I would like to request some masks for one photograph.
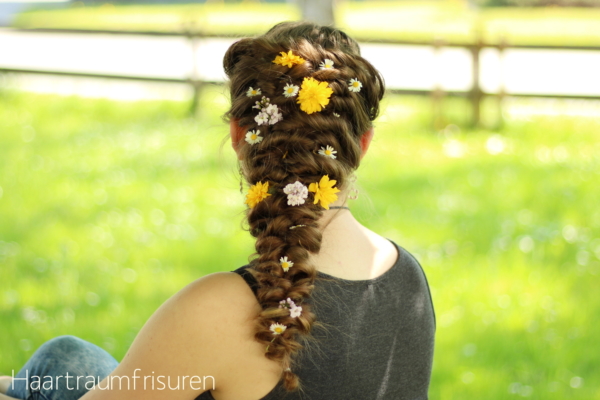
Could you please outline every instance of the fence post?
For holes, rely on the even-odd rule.
[[[438,59],[443,45],[444,45],[443,39],[439,38],[435,38],[433,43],[434,53],[434,68],[436,68],[434,80],[435,79],[433,91],[431,92],[433,109],[433,127],[434,131],[438,131],[444,127],[445,123],[443,115],[443,106],[444,92],[440,80],[440,72]]]
[[[498,118],[496,126],[496,129],[501,129],[504,124],[503,113],[504,105],[504,101],[506,96],[505,77],[505,50],[508,46],[508,42],[505,35],[502,35],[500,41],[498,49],[499,53],[500,75],[499,80],[500,80],[498,96],[497,97],[497,108]]]
[[[193,116],[197,114],[200,97],[203,85],[203,83],[199,77],[197,58],[199,39],[202,35],[196,27],[196,22],[192,20],[184,23],[184,34],[190,42],[191,50],[192,64],[190,76],[188,79],[189,84],[192,86],[193,94],[191,105],[188,113]]]
[[[473,81],[470,95],[472,112],[471,121],[471,127],[477,127],[480,125],[481,113],[481,102],[483,95],[480,84],[480,56],[481,50],[484,45],[482,37],[481,26],[477,25],[475,33],[476,35],[474,44],[470,46],[470,48],[472,55],[472,77]]]

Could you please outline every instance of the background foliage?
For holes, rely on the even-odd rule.
[[[594,294],[600,271],[600,150],[598,118],[511,116],[510,112],[502,129],[465,130],[469,117],[462,99],[445,99],[445,129],[432,133],[429,99],[388,96],[377,124],[375,140],[358,173],[361,195],[351,206],[359,221],[408,249],[420,260],[429,278],[437,314],[437,342],[430,395],[431,399],[600,399],[596,316],[600,314],[600,299]],[[224,140],[228,132],[220,117],[228,102],[220,86],[205,89],[197,119],[187,117],[188,102],[149,101],[132,103],[19,93],[0,89],[0,374],[19,368],[39,345],[56,335],[73,334],[102,346],[120,359],[142,325],[160,304],[191,281],[211,272],[233,269],[246,262],[253,245],[241,222],[244,208],[235,158]],[[487,7],[477,12],[463,1],[367,1],[341,3],[336,12],[340,26],[354,36],[368,39],[431,40],[440,37],[448,41],[471,43],[481,37],[484,41],[529,44],[598,45],[600,9]],[[16,27],[47,28],[114,29],[169,32],[199,29],[208,34],[253,34],[278,21],[298,18],[298,10],[285,4],[119,5],[84,6],[79,2],[63,10],[34,10],[18,16]],[[542,0],[481,0],[479,4],[537,6]],[[514,101],[530,111],[538,106],[534,99]],[[487,122],[493,121],[493,104],[483,105]]]
[[[446,118],[453,123],[438,133],[430,133],[430,103],[422,98],[388,96],[376,128],[376,138],[358,173],[361,196],[351,206],[357,218],[376,231],[396,241],[417,256],[427,272],[436,308],[438,328],[431,397],[437,399],[600,399],[596,316],[600,314],[600,299],[594,294],[600,270],[600,196],[597,186],[600,168],[599,121],[579,118],[508,119],[503,131],[464,131],[460,128],[468,120],[462,100],[447,99]],[[228,131],[219,117],[227,105],[221,86],[204,91],[197,120],[186,117],[187,103],[150,101],[130,103],[0,91],[0,374],[19,368],[39,345],[58,334],[74,334],[98,344],[120,359],[144,322],[161,303],[192,280],[214,271],[231,270],[246,262],[253,245],[240,223],[244,207],[233,152],[222,142]]]

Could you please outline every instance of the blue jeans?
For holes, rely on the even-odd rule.
[[[26,400],[75,400],[81,397],[96,384],[112,372],[119,363],[104,350],[95,345],[73,336],[60,336],[45,343],[36,351],[16,376],[6,394],[11,397]]]

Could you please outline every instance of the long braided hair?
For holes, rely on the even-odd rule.
[[[317,222],[324,212],[322,204],[315,203],[311,194],[303,204],[290,205],[284,187],[297,182],[307,186],[320,181],[325,176],[337,182],[337,187],[344,189],[353,171],[359,166],[361,155],[360,137],[370,129],[379,111],[379,104],[384,92],[383,79],[376,69],[362,57],[357,43],[340,30],[302,22],[286,22],[275,26],[262,36],[239,40],[229,48],[224,58],[224,69],[230,80],[231,107],[225,116],[249,132],[260,132],[260,140],[258,134],[247,140],[239,149],[242,174],[249,185],[264,184],[264,196],[246,211],[250,234],[256,238],[255,253],[248,269],[260,285],[256,296],[263,309],[257,319],[255,338],[265,346],[267,358],[281,362],[283,369],[283,385],[288,390],[298,389],[299,380],[294,371],[293,356],[302,347],[299,340],[302,335],[308,335],[317,318],[311,310],[309,298],[317,275],[316,268],[309,260],[309,255],[320,252],[322,235]],[[296,96],[285,96],[284,91],[292,85],[301,86],[306,77],[325,83],[332,91],[328,103],[318,112],[307,113],[299,108]],[[257,116],[265,105],[276,105],[275,123],[271,124]],[[289,54],[302,58],[302,63],[283,65],[274,62],[275,56]],[[292,315],[287,298],[294,307],[301,307],[300,315]],[[282,268],[282,259],[294,262],[291,268]],[[360,82],[358,89],[352,90],[352,82]],[[285,326],[284,330],[272,330],[273,326]],[[324,152],[328,145],[333,151]]]

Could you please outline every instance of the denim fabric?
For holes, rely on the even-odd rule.
[[[47,342],[40,347],[15,377],[13,384],[9,388],[7,395],[18,399],[29,400],[75,400],[83,396],[93,384],[91,377],[94,377],[96,383],[111,373],[119,363],[113,357],[100,347],[73,336],[60,336]]]

